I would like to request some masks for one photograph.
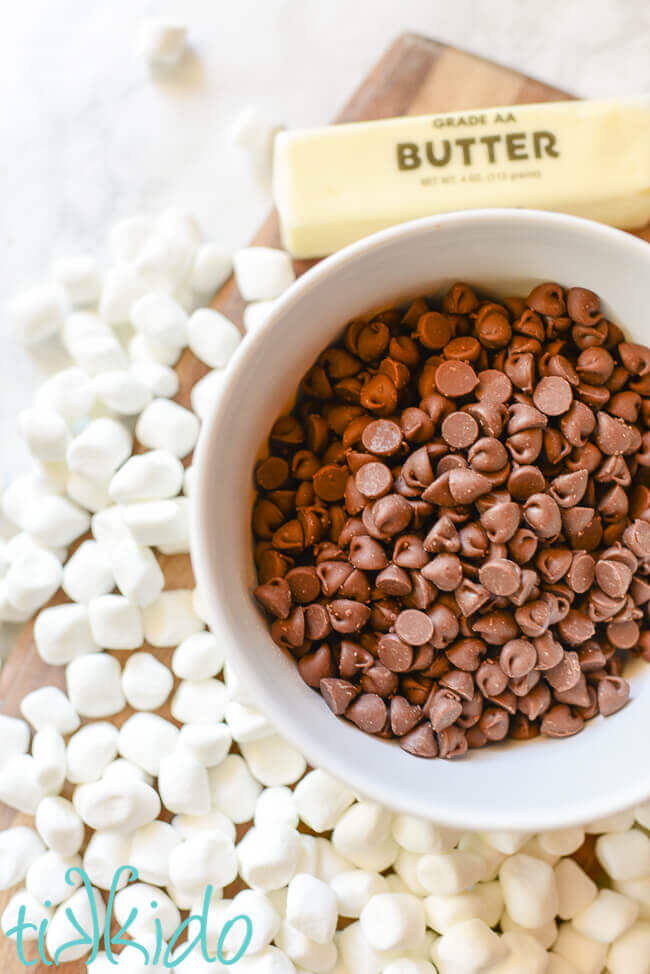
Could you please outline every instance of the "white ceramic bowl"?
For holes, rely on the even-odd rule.
[[[544,739],[486,747],[455,762],[416,759],[394,744],[374,739],[332,715],[320,696],[303,683],[294,664],[274,644],[250,592],[254,584],[250,523],[253,464],[275,418],[287,407],[301,377],[322,350],[352,317],[420,294],[433,294],[458,279],[494,292],[526,294],[534,284],[547,280],[594,289],[602,296],[606,311],[634,341],[650,342],[650,245],[622,232],[576,218],[537,211],[487,210],[457,213],[415,221],[373,235],[326,259],[304,275],[283,295],[269,321],[243,342],[231,365],[219,403],[204,423],[195,462],[197,471],[192,521],[194,567],[210,624],[224,645],[250,699],[314,765],[323,767],[365,795],[394,808],[464,828],[542,830],[592,820],[650,798],[650,669],[636,664],[630,703],[615,716],[591,720],[581,734],[565,740]]]

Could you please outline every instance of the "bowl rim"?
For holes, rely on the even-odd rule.
[[[206,472],[209,468],[208,460],[215,448],[216,426],[229,389],[245,378],[253,349],[273,331],[276,321],[324,279],[336,274],[337,269],[356,257],[406,237],[424,235],[439,227],[483,224],[498,221],[512,225],[545,225],[561,232],[565,230],[580,231],[615,247],[626,247],[647,261],[650,272],[650,243],[625,231],[576,216],[535,209],[486,208],[451,212],[401,223],[367,236],[324,258],[306,271],[278,298],[268,318],[241,342],[225,370],[218,398],[203,420],[194,454],[195,484],[190,499],[190,551],[197,584],[208,624],[226,644],[226,660],[234,658],[238,676],[250,691],[251,703],[264,714],[283,737],[294,742],[313,768],[321,768],[348,785],[356,792],[393,810],[421,816],[443,824],[472,830],[513,829],[533,832],[582,824],[607,817],[644,802],[650,798],[650,768],[644,777],[641,768],[638,778],[625,789],[619,789],[613,799],[604,791],[586,805],[558,815],[552,810],[517,812],[509,823],[474,806],[469,793],[466,814],[451,821],[411,796],[401,802],[393,783],[380,781],[355,767],[352,774],[345,758],[314,735],[305,734],[304,726],[295,718],[291,708],[282,705],[259,678],[250,654],[242,650],[236,635],[226,620],[220,604],[208,541],[201,529],[211,505],[212,493]],[[251,613],[256,611],[251,601]]]

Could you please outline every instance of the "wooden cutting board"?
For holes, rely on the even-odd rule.
[[[407,34],[397,39],[352,96],[337,118],[338,123],[465,109],[561,100],[571,97],[564,92],[476,56],[415,35]],[[50,667],[41,660],[34,648],[31,623],[25,629],[16,648],[0,674],[0,711],[18,716],[20,702],[25,694],[43,685],[52,684],[65,688],[64,669]],[[208,370],[187,350],[175,368],[181,381],[177,401],[188,407],[191,388]],[[160,557],[168,589],[193,587],[192,570],[187,556]],[[244,306],[234,282],[230,279],[214,298],[213,306],[241,325]],[[0,971],[4,974],[17,974],[24,969],[17,958],[14,944],[0,935]],[[252,243],[270,246],[280,246],[277,218],[272,212],[257,234]],[[30,819],[0,804],[0,828],[29,823]],[[85,963],[78,962],[61,967],[66,974],[85,974]],[[582,863],[593,869],[593,850],[588,844],[580,853]],[[171,658],[173,649],[155,650],[145,646],[167,664]],[[133,711],[125,710],[112,721],[120,726]],[[299,275],[314,262],[298,261],[295,266]],[[30,969],[35,974],[46,974],[48,968],[39,964]],[[0,912],[11,894],[0,894]],[[650,226],[639,234],[650,241]],[[123,664],[129,653],[114,653]],[[160,714],[171,719],[167,705]],[[60,592],[52,602],[66,601]]]

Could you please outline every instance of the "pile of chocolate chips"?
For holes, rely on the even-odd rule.
[[[467,284],[457,283],[447,293],[439,310],[425,298],[348,324],[341,340],[324,350],[302,381],[294,410],[276,421],[269,438],[269,456],[257,465],[253,527],[259,583],[254,594],[270,618],[272,639],[294,657],[304,681],[320,692],[332,711],[380,738],[397,738],[403,749],[420,757],[453,757],[503,738],[564,737],[580,732],[588,718],[615,713],[628,701],[629,685],[621,675],[628,653],[650,657],[650,350],[626,341],[619,327],[604,318],[597,294],[581,288],[542,283],[525,299],[483,300]]]

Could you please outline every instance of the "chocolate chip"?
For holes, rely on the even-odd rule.
[[[439,365],[435,373],[435,383],[438,390],[442,395],[454,399],[469,395],[478,383],[478,378],[472,366],[461,360],[448,360]]]
[[[514,562],[504,558],[494,558],[484,564],[479,570],[479,578],[482,585],[491,593],[498,596],[509,596],[515,593],[520,585],[521,574],[519,566]]]
[[[402,696],[394,696],[390,703],[390,718],[391,728],[394,734],[398,737],[402,737],[407,734],[421,722],[423,714],[421,706],[414,704],[410,704],[406,698]]]
[[[600,713],[604,716],[608,716],[615,713],[623,707],[629,698],[630,689],[629,684],[626,680],[620,677],[608,676],[598,681],[597,694],[598,706]]]
[[[326,677],[321,679],[319,687],[322,695],[325,701],[334,714],[339,715],[344,714],[350,704],[360,692],[359,688],[348,681],[335,678]]]
[[[444,419],[441,430],[443,438],[452,448],[459,449],[467,448],[475,441],[478,436],[479,431],[478,424],[474,418],[469,414],[465,412],[453,412]]]
[[[288,581],[281,577],[276,577],[257,587],[254,591],[255,597],[262,607],[277,618],[286,619],[290,613],[292,602],[292,594]]]
[[[571,386],[565,378],[554,376],[548,376],[542,378],[534,389],[533,398],[536,407],[547,416],[559,416],[567,412],[571,405],[573,397]]]
[[[329,647],[325,644],[315,651],[304,656],[298,661],[298,670],[305,683],[314,688],[319,688],[321,680],[334,676],[334,668]]]
[[[413,730],[401,737],[399,742],[402,749],[415,756],[423,758],[435,758],[439,754],[438,744],[431,725],[427,723],[419,725]]]
[[[406,672],[411,668],[413,660],[413,652],[412,645],[404,638],[404,633],[399,631],[395,633],[389,633],[382,635],[377,644],[377,649],[380,661],[385,667],[393,672]]]
[[[558,704],[547,711],[542,720],[540,728],[542,733],[547,736],[559,738],[571,736],[581,731],[584,726],[584,720],[579,716],[572,713],[567,704]]]

